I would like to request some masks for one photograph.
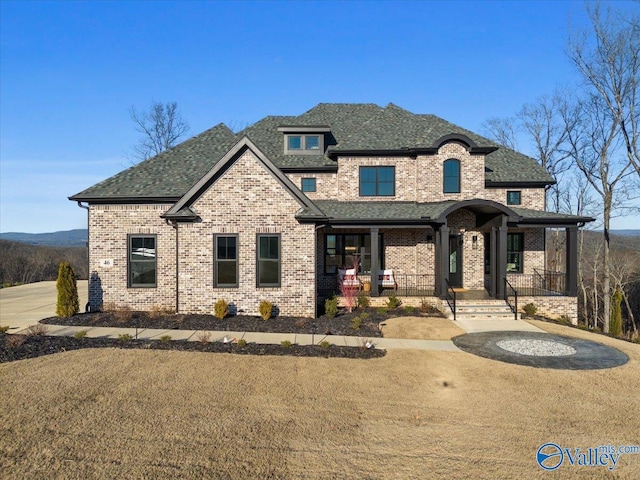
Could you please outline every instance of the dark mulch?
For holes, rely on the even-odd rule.
[[[325,349],[317,345],[293,345],[288,348],[278,345],[271,345],[248,343],[242,347],[235,344],[226,344],[219,342],[202,343],[198,342],[176,341],[163,342],[158,340],[123,340],[104,338],[87,338],[61,337],[34,335],[14,335],[0,334],[0,363],[8,362],[84,348],[103,348],[148,349],[186,351],[221,353],[247,355],[285,355],[303,357],[347,358],[366,359],[382,357],[386,354],[385,350],[350,347],[332,345]]]
[[[221,320],[212,315],[194,314],[162,314],[153,316],[148,312],[104,312],[82,313],[69,318],[52,317],[42,320],[41,323],[69,326],[107,327],[165,329],[227,331],[283,333],[324,334],[369,337],[381,337],[379,323],[390,318],[409,315],[420,315],[419,310],[409,311],[402,308],[387,310],[368,308],[364,309],[360,308],[351,313],[342,310],[337,316],[330,318],[325,315],[316,319],[280,316],[264,320],[260,317],[244,315],[229,316]],[[362,319],[359,328],[354,328],[353,321],[356,317]]]

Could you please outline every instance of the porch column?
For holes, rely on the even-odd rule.
[[[577,242],[578,230],[576,225],[565,229],[566,237],[566,263],[565,268],[566,274],[565,283],[565,294],[568,296],[577,296],[577,272],[578,274],[577,259],[578,251]]]
[[[449,278],[449,229],[447,225],[441,226],[436,234],[436,265],[435,278],[436,296],[441,298],[447,293],[447,282]]]
[[[489,257],[489,268],[490,272],[489,289],[489,293],[492,298],[496,296],[497,261],[496,263],[497,256],[496,251],[496,228],[492,227],[490,232]]]
[[[371,277],[371,286],[370,295],[376,297],[380,295],[380,290],[378,286],[378,273],[379,267],[378,263],[379,251],[379,228],[370,228],[371,246],[371,269],[370,273]]]
[[[501,299],[505,297],[504,279],[506,276],[507,250],[507,234],[508,228],[505,224],[497,228],[496,257],[496,289],[495,293],[496,297]]]

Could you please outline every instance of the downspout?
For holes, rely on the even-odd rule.
[[[85,313],[89,311],[91,306],[90,299],[90,291],[89,287],[91,277],[90,266],[89,241],[90,237],[90,233],[89,228],[90,230],[89,215],[89,205],[82,205],[82,201],[77,201],[77,205],[81,208],[85,209],[87,212],[87,241],[86,245],[87,249],[87,270],[88,294],[87,303],[85,306]]]
[[[166,223],[175,229],[176,240],[175,245],[175,311],[177,315],[179,308],[179,254],[178,256],[179,250],[178,222],[165,219]]]

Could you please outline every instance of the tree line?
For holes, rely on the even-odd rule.
[[[638,294],[635,266],[638,262],[632,251],[613,250],[610,231],[612,218],[640,213],[640,18],[637,10],[629,11],[617,10],[594,3],[586,6],[590,25],[586,29],[569,31],[566,49],[568,62],[574,67],[579,80],[576,84],[558,88],[555,92],[526,104],[512,118],[491,118],[483,124],[485,132],[499,143],[520,150],[518,143],[524,141],[530,152],[557,182],[547,191],[547,211],[595,217],[598,221],[586,227],[603,231],[598,239],[581,236],[579,247],[582,260],[579,264],[579,310],[584,323],[609,333],[613,298],[620,299],[628,306],[625,311],[628,321]],[[548,253],[548,268],[562,267],[563,237],[560,232],[551,232],[546,243],[554,246]],[[622,264],[635,261],[623,269]]]
[[[0,240],[0,284],[4,287],[19,284],[56,280],[60,263],[66,261],[70,263],[78,279],[88,279],[88,264],[87,259],[88,252],[86,247],[61,247],[34,245],[5,240]]]

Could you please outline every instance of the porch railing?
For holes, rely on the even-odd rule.
[[[457,304],[456,293],[452,287],[448,279],[445,278],[447,289],[445,296],[445,300],[446,300],[453,314],[453,320],[456,321],[456,312],[457,308],[456,302]]]
[[[397,289],[392,292],[399,296],[416,297],[422,297],[433,296],[435,293],[435,274],[402,274],[394,273],[394,278],[397,284]],[[340,290],[336,279],[323,288],[319,288],[318,295],[325,298],[331,297],[333,295],[340,295]],[[377,286],[371,285],[369,291],[364,291],[364,284],[370,282],[371,278],[369,274],[365,273],[363,274],[358,274],[357,277],[363,285],[360,294],[370,295],[372,290]],[[380,289],[380,295],[386,295],[392,293],[391,288]]]
[[[504,293],[505,297],[504,299],[510,308],[514,316],[515,320],[517,320],[518,304],[518,292],[505,277],[504,280]],[[513,296],[513,302],[509,299]]]
[[[534,269],[534,274],[508,274],[508,282],[518,291],[521,296],[555,296],[564,295],[566,283],[566,274],[562,272],[546,271],[547,270],[539,271]]]

